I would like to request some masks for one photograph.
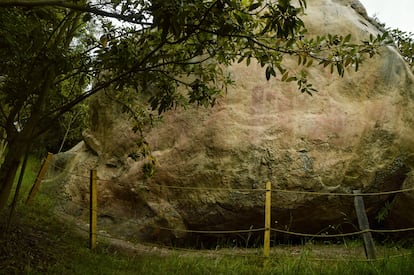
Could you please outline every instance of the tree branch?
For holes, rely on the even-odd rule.
[[[91,13],[96,15],[118,19],[127,22],[135,24],[139,24],[149,26],[153,24],[143,21],[142,22],[142,17],[122,15],[122,14],[112,12],[108,12],[98,8],[87,5],[89,4],[83,5],[76,4],[72,2],[60,0],[2,0],[0,3],[0,8],[17,7],[30,7],[49,6],[56,7],[65,8],[82,12]],[[138,15],[142,15],[140,12]]]

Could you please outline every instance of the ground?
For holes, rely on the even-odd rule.
[[[188,258],[213,259],[217,261],[224,258],[236,259],[244,258],[250,263],[264,262],[262,248],[251,248],[229,247],[205,250],[171,247],[155,244],[138,244],[112,237],[107,234],[99,234],[97,247],[96,251],[90,251],[88,247],[88,233],[87,227],[84,223],[64,222],[52,216],[34,216],[29,213],[23,213],[19,210],[8,231],[6,229],[7,212],[1,214],[0,225],[0,274],[43,273],[50,273],[54,265],[65,265],[67,261],[77,261],[91,255],[107,254],[113,257],[126,257],[133,260],[141,257],[170,259],[172,257],[177,257],[183,259]],[[306,261],[325,263],[347,261],[366,261],[361,240],[343,240],[334,243],[330,242],[322,243],[307,242],[302,245],[277,245],[272,247],[270,259],[273,263],[277,262],[281,259],[306,259]],[[384,246],[377,246],[377,258],[390,258],[411,253],[409,249]],[[66,272],[70,273],[71,268],[67,268]]]

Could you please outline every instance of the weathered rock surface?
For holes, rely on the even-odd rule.
[[[357,73],[348,71],[343,79],[319,67],[310,70],[310,79],[319,90],[313,97],[299,93],[296,87],[276,80],[266,81],[261,66],[239,64],[227,69],[234,75],[236,86],[212,109],[196,108],[167,112],[163,122],[146,134],[158,162],[154,178],[145,179],[142,172],[142,162],[135,162],[127,157],[134,145],[134,135],[126,118],[109,99],[102,95],[91,104],[91,126],[85,134],[85,143],[55,158],[73,174],[88,176],[88,169],[97,168],[99,178],[99,222],[108,230],[126,237],[141,240],[167,241],[189,237],[180,230],[233,230],[263,227],[264,209],[264,185],[267,180],[271,181],[273,189],[339,193],[351,193],[355,188],[366,192],[378,192],[414,187],[412,172],[414,146],[414,77],[394,48],[383,48],[381,55],[366,61]],[[327,228],[345,231],[352,229],[356,223],[352,197],[315,195],[277,191],[272,193],[272,227],[299,232],[315,233]],[[312,33],[352,33],[353,38],[360,39],[379,32],[366,17],[366,12],[358,1],[314,0],[308,2],[306,22]],[[414,225],[412,193],[365,198],[369,218],[374,223],[376,216],[387,203],[395,206],[382,224],[391,227],[405,227]],[[69,175],[63,186],[64,193],[69,199],[65,209],[73,215],[81,215],[87,213],[80,206],[87,206],[88,179]],[[171,231],[162,228],[176,229]]]

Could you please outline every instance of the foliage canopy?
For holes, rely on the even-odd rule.
[[[412,69],[413,65],[414,67],[414,35],[413,33],[409,33],[396,29],[389,29],[388,31],[391,36],[404,59]]]

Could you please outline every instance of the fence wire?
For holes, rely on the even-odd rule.
[[[95,234],[102,240],[113,240],[118,242],[122,242],[121,247],[124,242],[130,249],[140,252],[144,249],[148,252],[154,252],[159,253],[159,249],[163,249],[174,252],[180,253],[180,255],[187,253],[190,255],[200,255],[212,257],[239,257],[266,260],[266,259],[273,260],[280,260],[280,253],[275,252],[269,257],[263,256],[261,248],[245,248],[239,247],[227,248],[203,249],[196,249],[173,246],[157,243],[156,244],[144,242],[135,243],[130,241],[99,232]],[[406,257],[410,257],[414,254],[411,252],[409,253],[405,253],[382,256],[375,259],[366,259],[356,258],[358,255],[346,255],[346,257],[334,258],[326,258],[310,256],[305,256],[307,261],[330,262],[347,262],[351,260],[358,262],[378,262],[396,258]],[[287,250],[283,252],[284,256],[290,256],[286,254],[290,254],[294,253],[295,255],[303,253],[309,252],[309,248],[302,249],[291,246],[295,248],[295,252]],[[85,233],[89,233],[90,230],[77,226],[79,230]],[[139,248],[135,247],[140,244]],[[310,249],[311,253],[312,249]]]
[[[297,194],[317,196],[347,196],[351,197],[362,196],[378,196],[391,195],[401,193],[405,193],[414,191],[414,187],[410,187],[412,188],[407,188],[395,190],[376,192],[360,193],[356,194],[352,193],[336,192],[328,192],[310,191],[300,190],[276,189],[272,188],[271,193],[280,193]],[[162,185],[156,183],[144,184],[140,184],[130,183],[131,186],[148,188],[153,187],[182,190],[201,191],[224,191],[233,192],[237,191],[242,192],[266,192],[266,188],[243,188],[221,187],[211,187],[189,186]],[[70,175],[82,178],[86,178],[89,179],[89,176],[81,175],[72,172],[63,167],[57,165],[52,162],[51,161],[50,166],[62,171]],[[99,182],[115,182],[125,184],[129,183],[122,181],[116,178],[108,179],[103,179],[98,177],[97,180]]]
[[[347,233],[337,234],[312,234],[288,231],[274,228],[270,231],[291,235],[303,237],[322,238],[326,238],[345,237],[358,235],[369,232],[378,233],[397,233],[414,231],[414,228],[395,229],[387,230],[371,229]],[[271,192],[297,194],[317,195],[338,196],[348,196],[352,197],[359,196],[380,196],[414,191],[414,188],[403,189],[383,192],[363,193],[353,194],[355,193],[336,193],[326,192],[304,191],[292,190],[276,189],[272,189]],[[155,187],[171,189],[202,191],[228,191],[233,192],[237,191],[244,192],[266,192],[266,189],[262,188],[252,189],[240,188],[242,189],[232,188],[202,187],[192,187],[152,184],[150,185],[141,185],[147,187]],[[219,230],[215,231],[209,230],[197,230],[181,229],[162,227],[153,227],[159,229],[179,232],[205,234],[226,234],[249,233],[264,231],[266,228],[233,230]],[[85,176],[70,172],[64,168],[51,163],[50,166],[64,171],[73,176],[89,179],[89,176]],[[117,180],[115,179],[106,180],[98,178],[97,181],[109,181],[113,182]],[[83,209],[88,210],[89,208],[81,206]],[[125,219],[130,222],[130,219]]]
[[[370,232],[375,233],[387,234],[414,231],[414,228],[390,229],[369,229],[346,233],[336,234],[311,234],[298,232],[294,232],[275,228],[270,228],[271,232],[280,233],[299,237],[322,238],[337,238],[355,236]],[[362,193],[356,193],[325,192],[300,190],[274,189],[271,190],[272,193],[276,193],[297,194],[317,196],[345,196],[349,197],[374,196],[380,196],[411,192],[414,191],[414,187],[408,188],[380,192]],[[177,190],[194,191],[240,192],[249,194],[253,192],[264,192],[269,191],[263,188],[250,189],[246,188],[218,187],[183,186],[163,185],[154,183],[132,184],[131,182],[131,186],[138,187],[149,188],[153,187]],[[201,234],[241,234],[246,233],[248,234],[262,232],[267,228],[256,228],[233,230],[196,230],[164,227],[151,225],[152,228],[157,229],[178,232]],[[82,175],[70,171],[63,167],[56,165],[52,160],[49,164],[49,166],[73,176],[90,180],[90,176]],[[97,182],[116,182],[126,184],[127,183],[116,178],[106,179],[97,178]],[[96,233],[99,237],[125,241],[106,234]],[[89,211],[89,207],[69,201],[80,209]],[[133,224],[144,226],[149,226],[127,218],[121,219],[127,221]],[[339,261],[340,259],[315,259],[308,260]],[[402,255],[393,255],[393,257],[402,257],[411,255],[411,253]],[[89,231],[78,226],[81,231],[89,232]],[[116,220],[120,220],[120,217],[116,217]],[[175,250],[178,248],[172,247],[170,248]],[[362,261],[373,261],[371,259]],[[235,256],[230,253],[229,256]],[[381,260],[381,257],[375,260]]]
[[[270,229],[272,232],[295,236],[300,237],[304,237],[325,239],[330,238],[338,238],[355,236],[370,232],[373,233],[389,234],[394,233],[402,233],[412,231],[414,231],[414,227],[409,228],[395,229],[369,229],[351,232],[347,233],[333,234],[320,233],[322,234],[314,234],[298,232],[291,231],[279,229],[271,227]],[[220,235],[227,234],[248,234],[260,232],[264,232],[266,228],[262,227],[263,228],[237,229],[239,230],[197,230],[177,228],[172,228],[161,226],[153,225],[152,223],[151,228],[154,229],[158,229],[173,232],[178,232],[200,234],[209,234],[213,235],[216,234]],[[121,222],[127,222],[139,226],[148,226],[148,224],[134,220],[134,218],[123,218],[118,216],[114,219]],[[88,206],[84,206],[78,203],[73,202],[69,201],[68,203],[74,205],[82,210],[88,211],[90,210]],[[99,216],[98,221],[99,223]]]

